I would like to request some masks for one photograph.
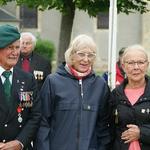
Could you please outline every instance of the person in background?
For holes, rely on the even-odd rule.
[[[125,48],[124,46],[121,50],[120,48],[119,54],[119,58],[116,64],[116,85],[120,85],[119,84],[123,82],[121,81],[123,81],[125,77],[125,73],[122,67],[122,58]]]
[[[36,80],[38,85],[38,89],[40,90],[44,82],[47,75],[51,73],[51,64],[49,60],[47,60],[43,57],[39,55],[34,51],[36,44],[36,38],[32,33],[28,32],[22,32],[21,35],[21,54],[17,64],[17,66],[21,68],[25,71],[28,72],[32,72],[30,73],[34,74]]]
[[[108,104],[108,100],[110,95],[110,91],[107,85],[102,78],[96,75],[93,70],[93,65],[96,58],[96,46],[92,38],[86,35],[82,34],[74,39],[68,49],[65,53],[65,58],[66,62],[59,66],[57,71],[53,74],[49,75],[45,81],[40,93],[40,98],[42,102],[42,116],[41,125],[37,137],[35,147],[36,150],[97,150],[109,150],[110,136],[108,121],[109,123]]]
[[[112,113],[113,114],[112,119],[113,117],[112,125],[114,125],[114,127],[112,133],[114,135],[113,150],[149,150],[150,148],[150,91],[150,79],[146,74],[149,65],[148,56],[144,48],[140,45],[133,45],[128,47],[127,47],[124,52],[122,59],[122,66],[126,74],[127,78],[118,86],[112,91],[112,95],[111,100],[113,110]]]
[[[126,47],[124,47],[120,49],[119,52],[119,56],[118,60],[116,64],[116,85],[118,85],[124,80],[125,76],[125,74],[122,68],[122,56],[124,52],[125,48]],[[105,80],[106,81],[108,81],[108,72],[109,71],[105,72],[104,73],[102,76]]]
[[[32,148],[30,143],[36,135],[39,125],[41,114],[40,107],[40,101],[36,99],[37,89],[36,82],[32,74],[27,73],[16,67],[15,66],[18,60],[20,52],[20,34],[17,28],[13,26],[9,25],[2,25],[0,28],[0,150],[19,150],[26,149],[31,150]]]

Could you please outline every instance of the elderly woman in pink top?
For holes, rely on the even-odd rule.
[[[113,141],[113,150],[150,150],[150,80],[148,76],[146,75],[149,63],[148,60],[148,56],[143,47],[139,45],[133,45],[131,46],[126,48],[122,59],[123,59],[122,66],[125,72],[127,77],[123,82],[122,84],[115,88],[112,92],[111,105],[112,103],[112,111],[113,127],[113,131],[112,133],[114,138]]]

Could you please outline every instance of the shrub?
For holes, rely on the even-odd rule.
[[[50,41],[41,39],[42,38],[38,38],[37,41],[36,45],[35,50],[39,55],[41,55],[46,58],[50,60],[53,60],[54,52],[55,52],[55,48],[54,44]]]

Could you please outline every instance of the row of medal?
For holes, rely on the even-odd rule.
[[[31,91],[27,92],[20,92],[19,95],[19,99],[20,103],[17,109],[18,117],[18,122],[21,123],[22,123],[23,119],[21,113],[22,115],[23,110],[26,108],[31,108],[33,104],[33,92]]]

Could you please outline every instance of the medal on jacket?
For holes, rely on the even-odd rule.
[[[19,96],[20,94],[19,100],[20,98],[20,107],[23,108],[28,108],[32,107],[33,103],[33,91],[27,91],[25,92],[24,91],[20,92]]]
[[[19,105],[17,109],[18,115],[18,122],[21,123],[22,123],[23,119],[21,115],[22,109]]]
[[[119,110],[115,109],[115,124],[118,124],[118,111]]]
[[[34,70],[34,72],[33,73],[36,80],[43,80],[43,71]]]

